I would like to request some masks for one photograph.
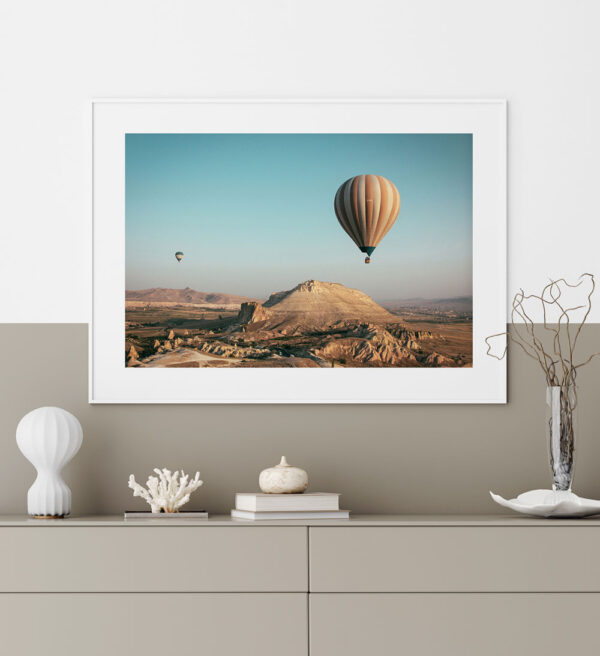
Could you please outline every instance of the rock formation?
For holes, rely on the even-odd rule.
[[[393,321],[395,317],[376,303],[366,294],[355,289],[348,288],[338,283],[322,282],[314,280],[308,280],[287,291],[273,293],[262,306],[269,309],[273,317],[310,325],[317,329],[329,326],[340,320],[374,321],[379,323],[387,321]]]
[[[228,358],[255,358],[268,357],[271,353],[270,349],[257,347],[246,347],[219,341],[201,342],[197,348],[202,352]]]
[[[429,366],[444,367],[456,365],[455,364],[454,360],[435,352],[433,352],[425,358],[424,363]]]
[[[343,337],[329,341],[322,348],[315,350],[315,355],[327,360],[336,360],[349,364],[355,363],[373,365],[407,366],[416,364],[417,360],[416,356],[396,338],[384,329],[369,324],[359,327],[356,336]]]
[[[254,330],[270,330],[286,335],[297,335],[326,330],[338,322],[372,321],[378,323],[394,322],[398,319],[376,303],[367,295],[357,290],[348,288],[340,284],[308,280],[287,291],[273,293],[265,303],[247,302],[242,304],[236,322],[239,326]]]
[[[256,302],[245,302],[241,304],[240,311],[237,318],[237,321],[242,324],[252,324],[267,320],[272,317],[271,313],[262,305]]]
[[[135,363],[137,363],[139,359],[139,355],[134,345],[132,344],[129,349],[127,355],[127,366],[131,366]]]

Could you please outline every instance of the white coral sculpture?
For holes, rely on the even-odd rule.
[[[133,474],[130,475],[128,485],[133,491],[133,496],[141,497],[150,505],[152,513],[173,513],[178,512],[180,507],[188,502],[192,493],[204,483],[199,478],[201,472],[197,472],[192,480],[181,470],[173,473],[169,470],[155,468],[153,471],[159,476],[149,476],[146,483],[147,489],[137,483]]]

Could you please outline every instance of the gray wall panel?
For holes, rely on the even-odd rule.
[[[509,404],[500,406],[430,405],[389,406],[219,405],[127,405],[89,406],[87,399],[87,326],[83,324],[1,324],[0,337],[4,345],[0,378],[0,468],[0,513],[26,512],[26,492],[36,473],[16,448],[14,434],[19,418],[29,410],[42,405],[58,405],[76,414],[84,427],[84,442],[81,451],[65,470],[65,478],[73,490],[73,513],[111,513],[145,506],[141,500],[133,499],[126,483],[130,472],[143,481],[155,466],[200,470],[205,484],[195,495],[193,506],[205,507],[212,512],[229,512],[236,491],[256,490],[259,470],[277,462],[282,454],[309,471],[311,490],[342,492],[342,506],[361,513],[476,513],[503,512],[489,498],[488,489],[510,496],[526,490],[550,485],[544,430],[544,380],[533,362],[514,350],[509,363]],[[597,390],[600,360],[581,370],[575,491],[584,496],[600,497],[600,407]],[[599,349],[600,325],[587,326],[581,342],[581,353]]]

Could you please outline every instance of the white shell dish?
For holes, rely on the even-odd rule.
[[[306,471],[288,464],[284,455],[279,464],[273,467],[264,470],[260,473],[259,480],[259,486],[262,492],[269,494],[301,493],[305,491],[308,485],[308,476]]]
[[[600,501],[580,497],[569,491],[556,491],[544,489],[538,489],[523,493],[514,499],[507,500],[500,496],[490,492],[492,499],[500,505],[520,513],[539,517],[552,518],[576,518],[600,514]]]

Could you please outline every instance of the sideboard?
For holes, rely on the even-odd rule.
[[[596,627],[600,611],[600,520],[546,520],[497,516],[356,516],[346,521],[245,522],[217,516],[208,520],[124,520],[118,517],[89,517],[47,520],[0,516],[0,653],[20,655],[93,656],[141,654],[195,653],[210,656],[261,656],[468,655],[484,656],[570,654],[600,654],[600,635]]]

